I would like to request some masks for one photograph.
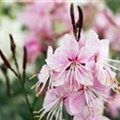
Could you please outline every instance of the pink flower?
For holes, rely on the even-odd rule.
[[[90,55],[87,54],[89,54],[84,47],[82,48],[79,47],[79,43],[71,36],[69,35],[65,35],[64,39],[63,37],[63,42],[60,47],[56,49],[53,55],[50,59],[46,59],[46,61],[49,67],[58,72],[59,72],[59,77],[64,74],[66,74],[66,76],[64,82],[64,83],[69,80],[70,86],[72,89],[72,84],[73,80],[77,81],[79,83],[87,85],[92,85],[93,83],[92,73],[90,68],[87,67],[87,59],[88,59]]]
[[[55,86],[60,86],[64,84],[65,75],[63,75],[57,79],[57,82],[56,79],[57,75],[58,77],[58,72],[53,69],[52,69],[47,65],[46,64],[44,65],[43,66],[38,76],[39,81],[35,84],[32,88],[36,87],[37,95],[38,95],[42,92],[48,81],[49,80],[48,88],[52,88],[51,87],[53,88]],[[52,47],[49,47],[47,53],[47,59],[50,59],[53,55],[53,51]]]
[[[40,119],[46,115],[46,113],[48,113],[47,118],[47,119],[51,119],[52,120],[52,119],[55,115],[56,120],[61,119],[62,119],[62,115],[63,105],[67,95],[68,95],[66,89],[63,87],[57,87],[59,88],[54,88],[47,91],[44,101],[43,108],[38,111],[37,112],[37,113],[41,113],[40,118]]]
[[[96,80],[96,84],[95,82],[93,86],[83,86],[79,87],[79,90],[71,92],[68,97],[67,99],[67,103],[65,104],[66,106],[67,111],[70,115],[74,115],[81,114],[85,118],[96,115],[100,112],[102,113],[104,108],[104,107],[103,103],[106,102],[111,102],[112,98],[110,96],[109,98],[109,93],[108,88],[99,83],[100,82]]]
[[[88,34],[86,42],[86,47],[92,54],[93,52],[93,56],[90,58],[93,59],[94,63],[91,64],[93,64],[94,74],[97,74],[99,80],[103,85],[107,85],[110,86],[114,84],[115,79],[115,75],[116,75],[111,69],[111,68],[116,69],[118,69],[114,67],[108,63],[108,61],[112,61],[112,60],[108,58],[109,52],[109,41],[104,39],[100,40],[99,40],[98,36],[94,31],[90,31]]]

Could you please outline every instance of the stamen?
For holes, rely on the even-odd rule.
[[[100,92],[92,88],[89,88],[98,95],[100,95],[98,96],[106,102],[109,103],[111,103],[112,100],[114,99],[111,97],[108,97]],[[107,99],[109,98],[109,100]],[[110,101],[110,100],[111,100],[111,101]]]
[[[38,93],[37,91],[36,97],[38,97],[41,93],[45,87],[46,85],[47,81],[46,79],[45,84],[44,82],[40,89]],[[36,88],[37,89],[39,87],[41,87],[37,85]]]
[[[28,79],[31,80],[36,77],[37,77],[39,73],[35,74]]]
[[[94,81],[91,79],[90,80],[90,76],[88,76],[88,75],[84,70],[79,67],[78,67],[89,79],[90,81]]]
[[[104,61],[103,60],[104,63],[115,70],[120,71],[120,69],[111,65]]]
[[[112,62],[116,63],[120,63],[120,61],[118,60],[111,59],[107,58],[102,58],[102,59]]]
[[[79,72],[79,76],[80,76],[83,83],[84,83],[84,80],[81,74]],[[75,68],[75,75],[78,76],[77,68]],[[80,82],[77,78],[76,80],[78,83],[79,85],[80,83]]]
[[[61,76],[65,71],[71,64],[71,61],[60,73],[56,78],[57,79],[53,79],[56,80],[60,78],[58,77],[62,77]]]
[[[94,72],[94,71],[90,69],[85,66],[81,65],[81,63],[77,62],[78,66],[79,66],[85,69],[86,70],[91,71],[89,72]]]
[[[57,117],[55,118],[59,118],[63,116],[61,116],[62,114],[62,110],[63,102],[61,98],[58,99],[50,104],[49,104],[45,106],[41,109],[38,111],[33,112],[36,114],[39,114],[40,113],[42,114],[38,116],[38,115],[36,116],[40,118],[38,119],[40,120],[44,117],[47,112],[49,112],[49,114],[47,116],[47,120],[52,120],[53,117],[56,113]],[[41,113],[41,112],[42,112],[42,113]]]

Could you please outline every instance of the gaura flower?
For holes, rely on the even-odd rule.
[[[111,68],[119,70],[119,69],[115,67],[108,63],[108,61],[111,62],[111,61],[114,62],[118,62],[120,61],[113,60],[108,58],[109,52],[109,41],[105,39],[99,40],[98,36],[95,32],[91,30],[88,34],[86,42],[86,49],[87,49],[94,55],[90,58],[93,59],[94,63],[89,64],[92,65],[93,65],[94,73],[95,75],[96,73],[99,80],[102,84],[110,86],[114,84],[115,80],[115,76],[116,76],[115,72],[112,71]]]
[[[38,114],[39,113],[41,113],[41,115],[36,117],[39,117],[39,120],[41,120],[47,113],[47,117],[46,120],[51,120],[55,117],[56,120],[61,120],[63,116],[62,113],[64,101],[65,101],[68,94],[67,93],[66,88],[62,87],[56,87],[58,88],[54,88],[47,91],[44,101],[43,108],[38,111],[34,112]]]
[[[95,82],[93,86],[83,86],[83,84],[80,88],[79,86],[79,90],[71,92],[68,97],[67,99],[67,103],[65,104],[67,111],[70,115],[75,115],[80,114],[86,118],[92,116],[94,116],[101,112],[102,113],[104,108],[104,104],[102,103],[106,102],[110,103],[112,100],[112,99],[109,95],[109,93],[108,88],[99,83],[100,82],[96,80],[96,84]]]
[[[60,86],[64,84],[65,75],[63,75],[60,77],[55,81],[56,77],[58,76],[58,72],[57,72],[53,69],[52,69],[46,64],[44,65],[43,66],[39,74],[38,73],[38,77],[39,81],[33,86],[32,85],[32,90],[35,86],[36,87],[37,95],[37,96],[41,93],[48,82],[49,80],[48,88],[53,88],[55,86]],[[49,47],[47,53],[47,59],[50,59],[51,58],[53,54],[53,50],[52,47]]]
[[[84,47],[80,48],[79,45],[79,43],[71,36],[67,34],[67,35],[64,36],[63,41],[63,42],[60,47],[56,49],[52,57],[48,59],[46,59],[46,63],[47,63],[49,67],[58,72],[59,72],[58,78],[64,74],[65,72],[66,74],[66,76],[64,82],[68,81],[68,77],[71,85],[69,86],[72,87],[72,84],[73,80],[77,81],[79,83],[87,85],[92,85],[93,83],[92,73],[90,68],[87,67],[86,63],[88,62],[87,59],[88,59],[90,55],[89,55]]]

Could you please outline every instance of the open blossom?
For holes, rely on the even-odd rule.
[[[114,87],[116,86],[116,75],[113,69],[118,69],[110,64],[109,61],[112,62],[118,62],[118,61],[107,58],[109,57],[109,44],[108,40],[99,40],[98,36],[93,30],[89,31],[85,39],[85,40],[84,44],[80,40],[76,41],[74,37],[68,34],[66,34],[63,38],[63,40],[59,47],[58,47],[54,52],[52,47],[48,47],[46,62],[46,63],[42,68],[38,76],[38,81],[34,87],[36,87],[37,96],[38,95],[42,92],[45,86],[48,86],[48,90],[46,95],[45,98],[43,108],[38,112],[41,113],[42,117],[47,113],[49,113],[48,118],[55,116],[56,118],[61,118],[62,114],[62,108],[64,105],[68,114],[73,115],[75,120],[79,119],[76,117],[81,116],[81,120],[94,120],[99,115],[98,119],[102,119],[102,118],[107,120],[108,119],[102,116],[102,115],[104,107],[104,103],[107,102],[107,103],[111,103],[113,99],[110,97],[110,93],[111,87],[114,91]],[[55,114],[57,114],[61,115],[59,117]]]
[[[79,114],[80,114],[86,118],[92,116],[97,115],[101,113],[102,114],[104,108],[104,104],[102,103],[106,102],[110,103],[112,99],[109,95],[109,91],[106,89],[109,89],[98,82],[100,81],[95,80],[96,84],[95,82],[93,86],[84,86],[78,87],[80,88],[76,91],[71,92],[68,97],[67,99],[68,103],[67,102],[66,108],[69,114],[71,115],[75,115],[75,116]],[[104,94],[103,92],[104,90]]]
[[[95,72],[96,70],[95,74],[97,74],[97,76],[99,80],[102,84],[107,85],[109,86],[113,84],[115,79],[115,74],[110,68],[110,67],[114,68],[107,62],[107,60],[109,61],[108,57],[109,53],[109,41],[104,39],[100,40],[99,40],[98,36],[95,32],[91,31],[90,31],[88,36],[88,40],[86,42],[86,46],[89,50],[90,51],[93,53],[93,58],[91,59],[94,59],[95,64],[93,64],[94,68],[93,68]]]
[[[103,107],[104,105],[102,101],[100,102],[102,103],[100,107],[98,104],[97,98],[94,102],[92,100],[91,103],[95,106],[91,109],[92,108],[85,106],[87,107],[83,108],[81,112],[75,115],[74,114],[74,119],[72,120],[98,120],[96,119],[101,120],[109,120],[109,119],[103,116],[102,116],[104,108],[103,110]]]
[[[78,83],[91,85],[93,84],[92,81],[92,73],[90,68],[87,68],[87,62],[88,62],[87,60],[89,57],[88,53],[87,53],[85,48],[80,48],[78,43],[74,38],[69,35],[65,35],[63,42],[59,48],[57,49],[56,50],[51,58],[46,59],[46,61],[48,65],[51,68],[56,71],[59,72],[58,78],[64,74],[66,74],[66,75],[64,83],[69,80],[69,82],[71,85],[72,88],[72,82],[74,82],[74,78]],[[67,48],[66,46],[67,44]],[[82,79],[79,79],[80,78]],[[85,82],[86,81],[88,82]]]
[[[43,118],[45,114],[48,113],[47,118],[47,119],[51,119],[52,120],[52,119],[55,115],[56,120],[61,120],[63,115],[62,114],[63,106],[68,95],[68,92],[66,88],[64,87],[56,87],[58,88],[53,88],[47,91],[44,101],[43,108],[38,111],[37,112],[37,113],[41,113],[40,118],[41,120],[42,116]]]

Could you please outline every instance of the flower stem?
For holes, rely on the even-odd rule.
[[[34,117],[32,108],[29,102],[29,99],[28,99],[26,91],[24,86],[23,79],[22,81],[21,77],[17,76],[20,82],[20,84],[22,88],[26,102],[29,110],[31,114],[32,120],[34,120]],[[24,79],[25,79],[25,78],[24,77]]]

